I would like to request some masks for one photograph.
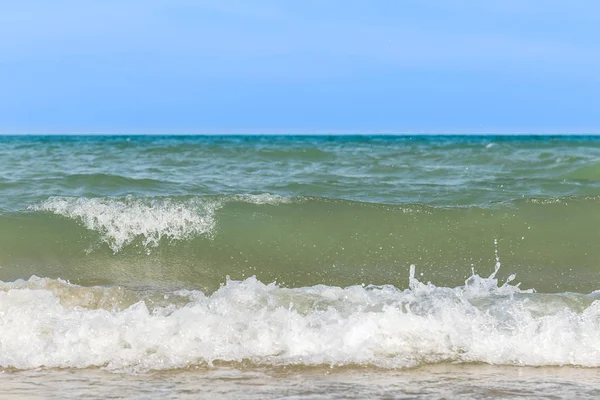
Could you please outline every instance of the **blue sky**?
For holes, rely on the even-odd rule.
[[[600,5],[597,1],[514,0],[490,1],[276,0],[163,0],[42,1],[26,0],[0,3],[0,133],[84,133],[418,133],[431,132],[450,133],[581,132],[600,133]]]

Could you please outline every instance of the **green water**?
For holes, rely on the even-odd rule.
[[[389,284],[406,288],[409,264],[415,264],[423,279],[450,286],[460,285],[474,271],[488,275],[493,269],[498,255],[503,266],[499,276],[504,278],[513,273],[527,286],[546,292],[576,291],[589,292],[600,287],[597,271],[600,249],[595,242],[600,226],[600,197],[563,198],[555,201],[529,199],[491,208],[438,208],[422,205],[391,205],[309,197],[285,199],[286,203],[255,204],[245,200],[228,197],[170,198],[170,209],[163,200],[152,202],[106,200],[101,211],[93,203],[55,200],[46,207],[59,213],[79,207],[77,216],[66,216],[47,211],[12,212],[3,215],[0,230],[0,273],[6,281],[33,275],[67,279],[78,284],[145,285],[215,289],[229,276],[233,279],[243,279],[255,275],[263,282],[275,281],[294,287],[322,284],[344,286],[356,284]],[[198,214],[211,214],[209,222],[188,221],[173,209],[177,207]],[[146,226],[138,225],[134,218],[144,218],[137,208],[150,212],[152,205],[164,213],[150,216]],[[89,229],[85,222],[85,212],[106,220]],[[173,218],[178,229],[173,230],[159,222],[160,218]],[[193,229],[193,223],[200,224],[199,231]]]

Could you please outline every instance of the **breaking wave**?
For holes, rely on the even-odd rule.
[[[29,211],[44,211],[75,220],[88,229],[100,233],[103,241],[116,253],[139,237],[143,246],[149,248],[158,246],[163,238],[172,241],[184,240],[199,236],[211,237],[216,224],[215,213],[226,201],[241,202],[259,205],[274,205],[291,203],[295,199],[269,194],[241,194],[226,198],[216,197],[152,198],[137,197],[111,198],[52,197],[40,203],[29,207]]]
[[[0,284],[0,366],[22,369],[40,368],[101,367],[116,371],[141,371],[174,369],[198,365],[211,365],[218,361],[273,365],[357,365],[381,368],[401,368],[441,362],[482,363],[532,366],[553,365],[600,366],[600,304],[598,294],[542,294],[520,288],[508,281],[500,285],[494,273],[486,279],[474,274],[460,287],[439,287],[417,281],[412,266],[409,289],[402,290],[390,285],[341,287],[322,285],[298,288],[285,288],[274,283],[264,284],[253,277],[242,281],[229,281],[213,294],[184,290],[146,294],[135,293],[121,288],[82,287],[63,281],[37,277]]]
[[[75,198],[53,197],[39,204],[29,208],[34,211],[46,211],[79,221],[85,228],[102,233],[102,237],[115,253],[130,243],[137,237],[143,237],[144,246],[157,247],[163,237],[171,240],[179,240],[201,235],[210,235],[215,225],[214,211],[220,206],[218,202],[208,201],[197,197],[182,201],[174,201],[170,199],[149,199],[128,197],[123,199],[103,198]]]

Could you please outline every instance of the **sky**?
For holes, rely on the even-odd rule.
[[[250,0],[93,0],[24,0],[0,2],[0,133],[476,133],[600,133],[600,2],[589,0],[568,1],[546,0],[461,1],[457,0]]]

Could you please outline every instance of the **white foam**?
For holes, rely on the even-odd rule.
[[[128,197],[123,199],[115,198],[89,198],[53,197],[39,204],[29,208],[33,211],[48,211],[52,213],[76,220],[88,229],[99,232],[104,240],[115,253],[138,238],[142,238],[143,246],[156,247],[163,238],[171,240],[180,240],[199,235],[210,235],[215,225],[215,210],[220,207],[220,203],[199,198],[193,198],[183,201],[175,201],[168,199],[149,199]]]
[[[421,283],[412,276],[409,290],[399,290],[391,286],[357,286],[342,288],[322,285],[293,289],[281,288],[274,284],[265,285],[254,278],[229,282],[210,296],[197,291],[182,291],[170,294],[186,301],[154,307],[140,300],[127,308],[88,308],[85,301],[66,301],[65,296],[85,296],[85,289],[64,282],[32,278],[29,282],[0,283],[0,366],[27,369],[45,367],[104,367],[111,370],[140,371],[169,369],[222,361],[247,361],[269,365],[365,364],[388,368],[394,368],[449,361],[520,365],[559,365],[600,366],[600,304],[593,295],[546,295],[521,290],[507,283],[498,287],[495,277],[481,278],[474,274],[463,287],[447,288]],[[67,289],[56,290],[57,285]]]
[[[287,196],[275,195],[267,193],[263,193],[261,194],[243,194],[235,195],[231,198],[234,200],[253,204],[262,205],[272,205],[287,204],[300,201],[298,198],[288,197]]]

